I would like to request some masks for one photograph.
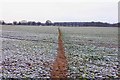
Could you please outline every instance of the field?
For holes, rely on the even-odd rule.
[[[118,43],[117,28],[107,28],[101,27],[103,28],[90,27],[91,28],[87,27],[83,28],[61,28],[62,32],[63,30],[64,37],[63,37],[65,49],[66,50],[66,54],[69,66],[68,65],[69,77],[76,78],[84,77],[85,78],[114,78],[112,77],[116,78],[118,73],[117,74],[118,61],[117,57],[118,51]]]
[[[50,74],[52,66],[55,60],[57,55],[58,45],[58,27],[56,26],[2,26],[1,30],[2,34],[0,37],[2,42],[2,51],[0,66],[0,76],[6,78],[50,78],[51,74]],[[118,29],[114,27],[106,28],[108,27],[59,27],[62,33],[62,37],[65,51],[65,56],[67,57],[68,67],[68,72],[67,76],[71,78],[117,78],[118,70],[118,58],[117,60],[118,54]]]

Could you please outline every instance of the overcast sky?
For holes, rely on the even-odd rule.
[[[8,22],[17,21],[25,20],[30,21],[36,21],[45,22],[47,20],[51,20],[53,22],[63,21],[76,22],[81,22],[98,21],[105,22],[114,23],[118,22],[118,1],[120,0],[0,0],[0,20],[4,20]]]

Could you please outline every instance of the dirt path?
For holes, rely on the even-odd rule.
[[[63,78],[63,79],[67,78],[67,60],[65,56],[65,51],[64,50],[62,38],[62,34],[59,28],[58,29],[59,33],[58,40],[58,52],[57,57],[54,63],[53,64],[51,74],[51,78],[57,80],[55,79]]]

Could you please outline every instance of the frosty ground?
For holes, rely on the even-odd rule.
[[[2,26],[2,35],[0,36],[2,43],[2,56],[0,64],[0,72],[2,73],[0,76],[4,77],[5,78],[24,78],[28,77],[33,78],[50,78],[51,67],[57,55],[58,41],[58,27],[54,26],[8,26],[4,25],[6,26]],[[118,51],[118,30],[117,28],[109,27],[111,28],[103,27],[60,27],[61,30],[63,34],[63,37],[65,52],[69,66],[68,64],[68,77],[77,78],[85,77],[86,78],[109,78],[113,77],[116,78],[118,73],[118,61],[117,57]]]

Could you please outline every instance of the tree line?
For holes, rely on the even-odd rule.
[[[90,27],[89,26],[104,27],[120,27],[120,23],[114,23],[114,24],[99,22],[53,22],[53,23],[49,20],[48,20],[44,23],[32,21],[28,21],[24,20],[20,21],[16,22],[18,21],[14,21],[11,23],[6,23],[5,21],[1,20],[0,23],[0,25],[24,25],[37,26],[69,26],[73,27],[71,26],[76,27],[80,27],[84,26],[82,27],[86,26]]]

